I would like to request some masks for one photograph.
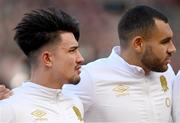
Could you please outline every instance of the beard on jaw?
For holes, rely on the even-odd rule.
[[[76,76],[72,78],[70,82],[70,84],[77,85],[80,81],[80,76]]]
[[[153,47],[148,46],[150,47],[147,47],[143,55],[142,54],[142,58],[141,61],[144,66],[151,71],[160,72],[165,72],[167,70],[168,66],[160,62],[162,61],[157,57],[157,55],[153,53],[152,48]]]

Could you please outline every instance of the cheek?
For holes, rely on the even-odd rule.
[[[160,45],[157,44],[156,48],[155,46],[156,51],[163,53],[165,53],[167,50],[168,49],[166,44],[158,44]]]
[[[153,53],[157,55],[156,56],[160,57],[158,58],[162,58],[166,57],[166,49],[162,47],[160,47],[156,50],[157,51]]]
[[[56,58],[56,67],[68,72],[68,70],[71,71],[75,68],[76,64],[76,60],[75,57],[74,57],[70,54],[65,54],[67,55],[58,56],[60,57]]]
[[[73,68],[74,69],[76,63],[74,58],[70,57],[69,57],[65,59],[64,59],[63,63],[63,67],[66,67],[64,69],[68,68],[71,69]]]
[[[162,45],[160,45],[156,44],[155,46],[151,47],[151,49],[152,55],[156,56],[156,57],[161,59],[162,58],[166,55],[166,48]]]
[[[150,63],[155,61],[159,61],[161,59],[159,58],[161,53],[158,51],[159,50],[155,48],[157,47],[153,47],[149,46],[150,47],[147,47],[143,55],[142,56],[142,60],[145,62],[149,62]]]

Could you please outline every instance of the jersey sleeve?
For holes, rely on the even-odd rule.
[[[179,71],[174,80],[173,87],[173,120],[176,122],[180,122],[180,71]]]
[[[87,111],[88,109],[92,104],[94,99],[93,100],[94,96],[94,85],[92,79],[90,75],[86,69],[82,68],[82,71],[80,75],[81,79],[79,83],[77,85],[67,84],[64,85],[62,91],[63,94],[65,95],[69,93],[76,94],[74,95],[78,96],[83,104],[84,110]]]

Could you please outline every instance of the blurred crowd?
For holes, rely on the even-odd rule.
[[[14,31],[13,29],[20,20],[22,18],[23,14],[32,9],[40,8],[55,7],[59,7],[71,15],[76,17],[80,22],[81,33],[80,40],[80,49],[85,59],[85,64],[94,60],[98,58],[108,56],[111,51],[111,48],[115,45],[119,45],[119,42],[117,32],[117,25],[120,18],[124,11],[128,8],[132,7],[136,5],[143,4],[151,6],[157,9],[165,14],[169,18],[169,22],[174,32],[174,42],[176,46],[177,51],[172,60],[172,65],[176,73],[180,66],[180,57],[178,56],[180,53],[180,42],[178,41],[180,38],[180,15],[179,17],[180,9],[180,0],[117,0],[0,0],[0,63],[0,83],[6,84],[9,88],[13,88],[19,85],[24,80],[29,79],[29,70],[30,68],[23,53],[18,49],[13,39]]]

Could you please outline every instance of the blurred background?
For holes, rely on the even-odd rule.
[[[13,88],[20,85],[23,80],[29,79],[29,66],[24,55],[19,49],[13,40],[14,33],[13,29],[16,25],[21,19],[25,13],[32,9],[52,7],[58,7],[62,9],[71,15],[76,17],[80,22],[81,34],[80,41],[80,49],[85,59],[85,64],[101,57],[106,57],[110,54],[112,47],[119,44],[117,29],[118,22],[122,15],[127,9],[136,5],[148,5],[153,7],[157,9],[163,13],[169,18],[169,22],[174,32],[174,42],[176,46],[177,50],[176,54],[173,56],[172,63],[173,69],[177,72],[180,68],[180,57],[178,56],[180,53],[180,42],[178,41],[180,38],[180,0],[0,0],[0,83],[5,83],[9,88]]]

